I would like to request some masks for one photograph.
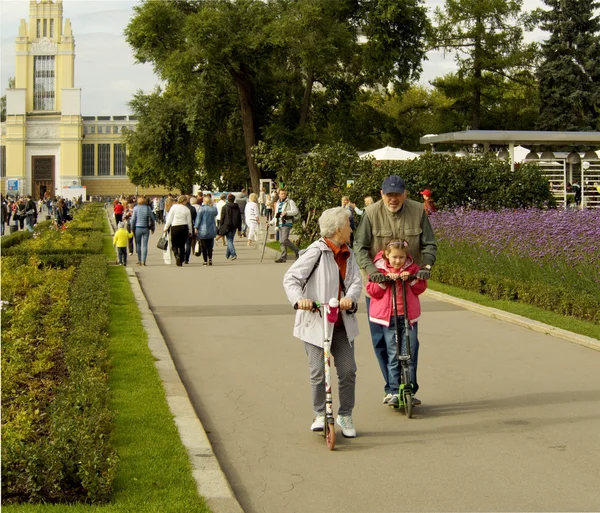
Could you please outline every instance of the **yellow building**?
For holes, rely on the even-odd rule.
[[[1,193],[16,194],[32,194],[36,200],[45,194],[63,196],[66,187],[84,187],[88,196],[116,196],[122,193],[133,194],[137,188],[128,180],[126,172],[126,153],[122,135],[124,129],[134,130],[137,122],[133,116],[81,116],[81,90],[74,87],[75,42],[69,18],[63,20],[63,0],[29,0],[29,23],[21,18],[16,45],[16,63],[14,88],[6,90],[6,120],[1,127]],[[163,189],[140,190],[139,194],[163,194]]]

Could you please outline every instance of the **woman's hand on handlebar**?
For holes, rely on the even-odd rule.
[[[350,310],[353,308],[354,304],[353,300],[350,298],[345,297],[341,299],[340,298],[339,306],[341,310]]]
[[[314,303],[312,299],[301,299],[295,304],[297,305],[297,309],[304,310],[312,310],[313,308]]]

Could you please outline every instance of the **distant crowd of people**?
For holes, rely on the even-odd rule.
[[[74,200],[57,197],[51,197],[47,195],[37,201],[33,199],[32,195],[18,196],[1,195],[1,235],[5,235],[8,226],[11,232],[22,230],[34,231],[34,227],[38,222],[40,215],[45,211],[47,216],[51,219],[56,227],[60,228],[68,221],[72,219],[70,212],[71,209],[80,206],[83,200],[81,196]]]

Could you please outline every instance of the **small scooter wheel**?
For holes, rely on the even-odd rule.
[[[404,396],[405,404],[405,413],[408,419],[412,418],[412,395],[410,392],[406,392]]]
[[[333,450],[335,446],[336,437],[335,430],[335,426],[333,422],[332,423],[326,422],[325,426],[326,432],[326,443],[329,450]]]

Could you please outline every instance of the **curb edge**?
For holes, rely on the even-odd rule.
[[[481,305],[429,289],[425,291],[424,295],[433,299],[450,303],[460,306],[468,310],[485,315],[490,317],[562,339],[600,352],[600,341],[593,338],[582,335],[559,328],[515,314],[494,308]]]

